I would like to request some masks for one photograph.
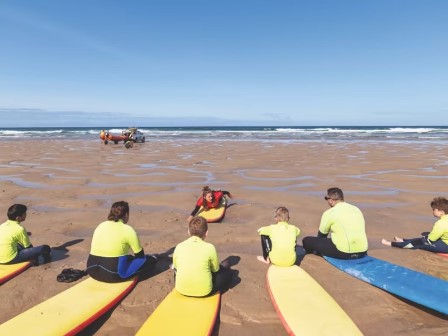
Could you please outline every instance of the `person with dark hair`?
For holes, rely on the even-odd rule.
[[[211,244],[204,241],[208,232],[208,225],[205,218],[198,216],[190,220],[188,231],[190,237],[176,246],[173,255],[173,267],[175,271],[175,288],[181,295],[196,297],[203,297],[218,291],[222,292],[226,290],[232,279],[232,274],[229,265],[223,261],[220,265],[215,247]]]
[[[327,194],[324,198],[327,202],[330,208],[323,213],[321,220],[317,237],[305,237],[302,242],[303,246],[307,253],[313,253],[340,259],[355,259],[363,257],[367,255],[368,243],[365,228],[365,221],[361,210],[357,207],[344,201],[343,191],[339,188],[334,187],[327,190]],[[330,239],[327,235],[331,235]]]
[[[101,223],[95,230],[92,238],[91,249],[87,262],[87,273],[93,278],[99,281],[112,283],[124,281],[134,276],[145,273],[151,270],[157,262],[157,257],[150,255],[145,255],[143,248],[136,232],[130,225],[127,225],[129,218],[129,206],[127,202],[121,201],[113,204],[106,221]],[[128,254],[132,249],[133,255]]]
[[[297,238],[300,234],[300,229],[293,225],[289,224],[289,210],[285,207],[278,207],[275,211],[274,219],[277,223],[267,226],[262,227],[257,231],[261,237],[261,243],[263,252],[263,256],[257,256],[258,260],[267,264],[271,263],[275,265],[285,267],[294,265],[297,259],[296,246],[296,242]]]
[[[26,220],[27,214],[27,207],[22,204],[15,204],[10,206],[7,213],[8,220],[4,223],[0,225],[0,264],[14,264],[26,261],[32,261],[34,265],[39,265],[39,258],[41,255],[43,259],[43,263],[47,263],[51,261],[51,248],[47,245],[42,245],[34,247],[31,243],[26,229],[21,224]]]
[[[202,206],[206,210],[213,208],[218,208],[221,204],[222,198],[226,196],[233,198],[229,191],[213,190],[208,186],[204,186],[202,189],[202,193],[197,202],[195,207],[187,219],[189,223],[193,218],[199,211]]]
[[[393,247],[415,249],[420,249],[437,253],[448,253],[448,200],[443,197],[435,197],[430,204],[434,217],[439,218],[434,225],[431,232],[426,232],[422,233],[422,237],[406,239],[395,237],[393,242],[383,239],[382,240],[382,244]]]

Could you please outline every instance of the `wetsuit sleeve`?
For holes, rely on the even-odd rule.
[[[229,191],[221,191],[224,196],[227,196],[231,198],[231,195]]]
[[[142,249],[140,252],[134,254],[135,257],[137,258],[141,258],[145,257],[145,254],[143,248]]]
[[[196,205],[194,209],[191,213],[190,215],[193,216],[195,216],[198,212],[200,208],[200,206]]]
[[[319,231],[318,232],[317,237],[320,238],[326,238],[328,237],[328,233],[325,234]]]

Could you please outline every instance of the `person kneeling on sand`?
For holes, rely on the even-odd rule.
[[[423,233],[423,237],[407,239],[403,239],[395,236],[393,242],[383,239],[382,243],[387,246],[402,248],[416,249],[420,249],[438,253],[448,253],[448,200],[443,197],[435,197],[430,204],[433,212],[434,217],[439,218],[434,225],[431,232],[427,232]]]
[[[223,262],[219,264],[218,256],[215,247],[210,243],[204,241],[208,232],[208,226],[207,221],[203,217],[197,216],[192,219],[189,224],[188,231],[190,237],[176,246],[173,255],[173,266],[175,274],[175,289],[182,295],[194,297],[203,297],[218,291],[223,292],[228,288],[232,279],[232,274],[228,262]]]
[[[106,221],[98,225],[94,232],[91,245],[91,250],[87,262],[87,273],[96,280],[110,283],[114,283],[124,281],[134,276],[149,272],[155,265],[157,261],[157,257],[150,255],[145,255],[143,248],[136,232],[130,225],[127,225],[129,218],[129,206],[127,202],[121,201],[113,204]],[[132,248],[133,255],[128,254]]]
[[[4,223],[0,225],[0,264],[14,264],[26,261],[32,261],[34,265],[39,265],[39,256],[43,256],[43,263],[47,263],[51,261],[51,248],[47,245],[42,245],[34,247],[31,243],[27,232],[21,223],[26,220],[27,212],[27,207],[22,204],[15,204],[10,206],[7,213],[8,220]]]
[[[344,196],[341,188],[328,188],[327,194],[324,198],[327,202],[330,208],[323,213],[321,220],[317,237],[305,237],[303,240],[303,246],[307,253],[313,253],[340,259],[356,259],[367,256],[368,242],[365,230],[365,222],[363,214],[359,208],[344,201]],[[332,238],[327,238],[330,233]]]
[[[289,224],[289,210],[285,207],[279,207],[275,210],[275,214],[274,218],[277,224],[262,227],[258,229],[259,235],[260,233],[263,256],[258,256],[257,259],[262,262],[267,263],[271,263],[278,266],[291,266],[295,264],[297,259],[296,246],[296,242],[297,238],[300,234],[300,229],[293,225]]]

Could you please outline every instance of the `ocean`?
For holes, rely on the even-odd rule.
[[[197,141],[212,140],[235,141],[262,141],[285,142],[313,142],[317,141],[338,142],[368,141],[379,142],[384,141],[402,143],[415,142],[448,143],[448,126],[441,127],[429,126],[419,127],[397,126],[364,126],[360,127],[348,126],[333,127],[321,126],[288,126],[282,127],[278,126],[250,127],[232,127],[142,127],[138,129],[145,134],[146,141],[171,140]],[[0,139],[75,139],[98,140],[102,128],[94,127],[52,127],[46,128],[40,127],[38,128],[0,128]],[[105,129],[110,132],[120,134],[122,130],[128,127]]]

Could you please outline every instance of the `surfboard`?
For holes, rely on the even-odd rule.
[[[227,201],[225,197],[226,196],[223,196],[220,204],[217,208],[213,208],[206,210],[202,207],[198,211],[197,215],[203,217],[207,220],[208,223],[218,222],[224,218],[227,206]]]
[[[330,263],[348,274],[395,295],[429,308],[448,315],[448,281],[444,280],[394,264],[373,257],[367,256],[359,259],[349,260],[343,260],[327,257],[323,257]]]
[[[307,335],[311,336],[340,335],[349,336],[362,334],[355,324],[337,303],[308,273],[298,266],[282,267],[271,265],[268,270],[267,275],[267,286],[271,299],[278,314],[283,324],[289,335]]]
[[[21,273],[31,266],[31,262],[29,261],[28,261],[20,263],[7,265],[0,265],[0,285],[6,282],[17,275]]]
[[[0,335],[31,335],[35,336],[56,335],[75,335],[109,310],[133,289],[137,282],[137,278],[119,283],[106,283],[97,281],[91,278],[88,278],[80,283],[41,303],[33,307],[21,314],[0,325]]]
[[[137,332],[136,336],[155,335],[175,335],[192,336],[211,335],[218,313],[220,305],[220,292],[216,293],[210,296],[200,298],[183,296],[174,289],[165,297],[165,298]]]

